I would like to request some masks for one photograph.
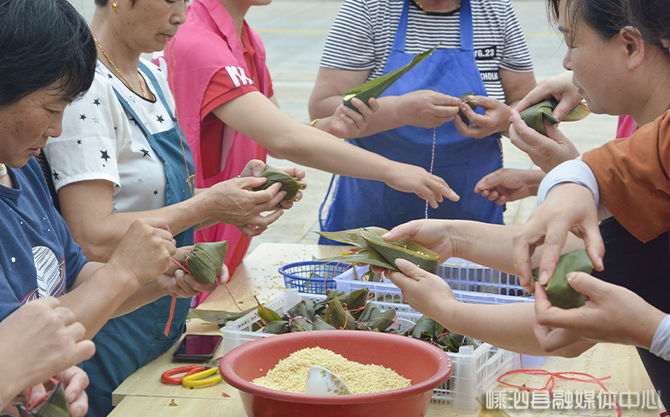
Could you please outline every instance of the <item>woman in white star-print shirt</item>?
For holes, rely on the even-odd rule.
[[[90,259],[105,260],[118,243],[120,237],[134,219],[155,215],[167,220],[179,247],[193,244],[193,229],[220,222],[234,224],[249,236],[258,235],[284,212],[276,207],[285,195],[278,184],[256,193],[250,189],[265,183],[265,178],[255,178],[265,165],[259,161],[251,161],[239,177],[198,191],[192,188],[193,165],[189,147],[176,125],[174,101],[163,75],[158,68],[140,58],[140,54],[162,49],[184,19],[185,5],[184,1],[141,0],[96,0],[97,5],[91,26],[99,50],[95,78],[89,91],[65,110],[62,135],[50,141],[45,153],[50,166],[51,178],[58,193],[62,213],[74,237]],[[184,332],[190,298],[178,298],[172,322],[168,327],[171,297],[165,296],[148,305],[109,322],[95,337],[96,355],[82,365],[92,381],[87,391],[90,400],[89,416],[106,416],[111,410],[111,392],[134,371],[170,348]],[[214,286],[205,286],[187,277],[188,286],[182,294],[191,296],[203,291],[211,291]],[[291,167],[288,173],[301,180],[305,172]],[[282,202],[283,208],[289,208],[293,202]],[[270,211],[265,217],[259,213]]]

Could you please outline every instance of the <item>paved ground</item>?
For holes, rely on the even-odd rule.
[[[282,109],[296,120],[304,122],[308,121],[307,102],[317,71],[322,48],[329,28],[338,10],[341,0],[278,0],[268,6],[253,7],[248,16],[249,23],[262,36],[268,56],[268,65],[274,79],[274,88]],[[547,22],[545,0],[512,0],[525,33],[535,66],[535,73],[538,80],[559,73],[562,69],[561,61],[565,50],[563,40]],[[263,241],[294,242],[315,242],[317,237],[313,231],[318,229],[317,214],[331,175],[312,169],[307,169],[308,187],[301,202],[288,212],[260,237],[254,239],[253,246]],[[591,115],[582,122],[563,125],[563,132],[573,140],[580,151],[591,149],[614,137],[616,119],[609,116]],[[523,223],[535,205],[534,197],[509,204],[505,216],[505,222],[512,224]],[[530,168],[534,165],[527,156],[503,138],[503,144],[505,167]],[[90,20],[94,6],[93,0],[69,0]],[[270,161],[279,165],[290,165],[289,161]]]

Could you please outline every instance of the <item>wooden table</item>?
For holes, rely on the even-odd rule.
[[[237,390],[223,382],[217,386],[195,389],[165,385],[160,382],[161,372],[178,365],[171,360],[172,354],[171,350],[129,376],[113,393],[113,402],[118,405],[110,415],[115,417],[147,415],[174,416],[217,416],[246,417]],[[263,243],[247,256],[236,272],[228,287],[221,286],[202,304],[202,308],[237,311],[230,293],[243,309],[254,305],[253,295],[257,295],[261,302],[267,301],[278,293],[284,290],[283,279],[277,271],[278,267],[286,263],[323,257],[341,252],[341,247],[293,244]],[[611,376],[604,384],[611,392],[652,392],[653,387],[634,348],[629,346],[600,344],[575,359],[549,357],[541,368],[556,372],[561,371],[574,371],[587,372],[597,377]],[[572,391],[601,391],[597,385],[571,381],[558,381],[555,390]],[[584,411],[580,413],[571,410],[564,413],[542,413],[534,410],[531,414],[509,414],[514,415],[553,416],[592,416],[617,415],[612,411],[608,412]],[[198,320],[191,320],[188,324],[188,333],[211,333],[220,334],[218,327]],[[427,417],[453,417],[469,415],[454,412],[444,405],[430,404]],[[544,385],[542,379],[525,375],[512,375],[507,380],[519,385],[536,386]],[[658,416],[661,411],[639,410],[624,410],[624,416]]]

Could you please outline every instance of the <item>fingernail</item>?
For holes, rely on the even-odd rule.
[[[540,274],[539,278],[539,282],[544,285],[548,280],[548,274],[546,271],[542,271]]]
[[[568,282],[570,282],[576,277],[576,273],[574,272],[570,272],[572,273],[567,274],[566,278]]]

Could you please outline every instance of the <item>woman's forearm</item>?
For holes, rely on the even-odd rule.
[[[526,354],[543,356],[548,355],[573,357],[577,356],[592,346],[592,343],[577,343],[571,346],[549,353],[545,352],[540,346],[533,331],[533,325],[535,318],[533,303],[523,303],[495,305],[463,303],[451,301],[436,313],[434,318],[450,331],[477,339],[507,350]]]

